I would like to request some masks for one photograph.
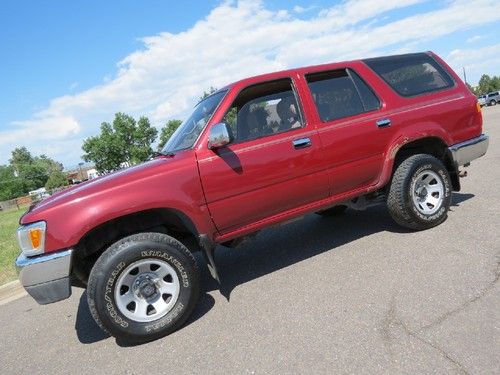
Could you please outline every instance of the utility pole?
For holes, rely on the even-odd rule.
[[[464,79],[465,84],[467,84],[467,79],[466,74],[465,67],[463,67],[463,71]]]

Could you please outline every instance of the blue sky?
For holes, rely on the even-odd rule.
[[[14,147],[24,145],[35,154],[45,153],[69,166],[80,161],[82,140],[98,133],[101,121],[111,121],[115,112],[122,111],[136,116],[147,115],[158,129],[169,119],[183,117],[203,90],[211,86],[219,86],[246,76],[290,67],[383,54],[429,50],[437,52],[459,72],[464,65],[470,82],[476,83],[482,73],[500,75],[500,2],[487,0],[455,0],[431,1],[421,0],[282,1],[274,0],[229,2],[208,0],[179,2],[151,0],[93,1],[45,1],[5,0],[0,15],[0,39],[2,43],[0,107],[0,163],[6,163]]]

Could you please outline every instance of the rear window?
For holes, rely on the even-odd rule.
[[[411,54],[368,59],[363,61],[374,71],[401,96],[409,97],[431,92],[442,90],[454,86],[454,82],[450,75],[430,56],[424,53]]]

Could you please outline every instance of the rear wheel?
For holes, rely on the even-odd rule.
[[[497,104],[497,101],[493,99],[489,102],[490,106],[493,106]]]
[[[396,168],[391,183],[387,202],[389,211],[394,220],[399,224],[410,229],[419,230],[430,228],[435,226],[446,220],[451,201],[451,184],[448,172],[440,160],[430,155],[418,154],[407,158]]]
[[[186,247],[172,237],[158,233],[139,233],[125,238],[110,246],[96,262],[89,276],[87,293],[88,303],[92,315],[101,328],[117,338],[133,342],[146,342],[162,337],[179,328],[189,316],[197,302],[199,291],[199,277],[198,268],[192,255]]]

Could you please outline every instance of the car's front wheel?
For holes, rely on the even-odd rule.
[[[419,230],[430,228],[435,226],[446,220],[451,201],[451,184],[449,174],[442,162],[433,156],[425,154],[419,154],[408,157],[397,167],[393,175],[387,200],[388,209],[394,220],[399,224],[410,229]]]
[[[110,246],[97,260],[89,276],[87,291],[88,304],[92,315],[100,327],[117,338],[133,342],[146,342],[162,337],[179,328],[189,316],[197,302],[199,291],[199,272],[194,258],[187,248],[172,237],[159,233],[140,233],[125,238]]]

